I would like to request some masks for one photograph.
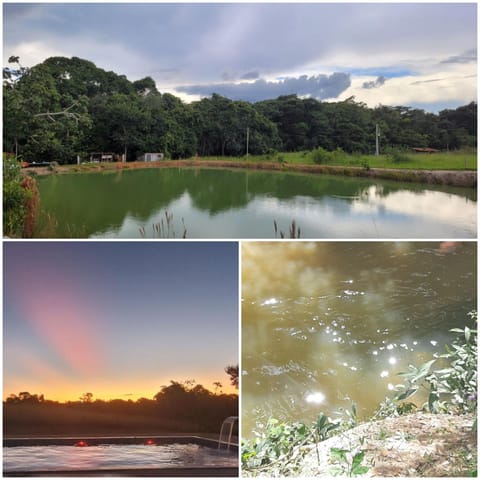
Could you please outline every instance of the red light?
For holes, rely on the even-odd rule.
[[[88,446],[87,442],[86,442],[82,440],[75,443],[76,448],[77,447],[84,447]]]
[[[145,441],[145,445],[154,445],[156,444],[154,440],[153,439],[149,439]]]

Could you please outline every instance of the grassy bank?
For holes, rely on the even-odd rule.
[[[405,170],[403,169],[436,170],[477,170],[477,155],[475,151],[446,152],[427,154],[394,152],[390,154],[383,154],[378,156],[357,154],[348,154],[338,150],[326,156],[325,160],[319,164],[340,167],[383,168]],[[314,151],[305,151],[301,152],[275,153],[258,156],[238,157],[203,157],[198,159],[207,161],[215,160],[254,163],[262,163],[266,162],[297,165],[316,165],[315,159],[319,160]]]
[[[279,161],[277,157],[263,156],[245,158],[221,157],[196,158],[181,160],[167,160],[156,162],[102,163],[93,164],[67,165],[26,169],[28,173],[39,175],[70,173],[80,173],[114,171],[155,168],[180,168],[184,167],[203,168],[246,168],[260,170],[267,170],[313,174],[321,174],[376,178],[397,181],[410,182],[473,188],[477,186],[477,175],[476,170],[460,169],[460,157],[446,157],[439,164],[442,168],[432,169],[415,169],[409,162],[403,163],[399,168],[395,163],[391,165],[384,161],[385,166],[381,168],[371,166],[360,159],[365,157],[348,156],[349,160],[335,162],[324,164],[316,164],[308,154],[304,156],[302,164],[302,153],[287,154]],[[377,162],[381,162],[382,158],[368,157],[373,159]]]

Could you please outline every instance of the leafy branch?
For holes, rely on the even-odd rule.
[[[53,122],[56,122],[56,119],[53,117],[60,116],[64,116],[64,117],[73,119],[77,124],[81,117],[80,114],[74,112],[70,112],[70,110],[74,107],[78,105],[78,102],[74,102],[73,104],[61,111],[57,112],[49,112],[39,113],[32,116],[37,117],[41,117],[45,116],[46,117]]]
[[[466,326],[464,329],[456,328],[449,330],[453,333],[460,334],[451,345],[445,345],[446,353],[439,355],[418,367],[409,364],[408,371],[399,373],[406,381],[403,385],[398,385],[397,389],[401,392],[394,397],[394,401],[403,401],[415,395],[420,389],[424,389],[428,394],[428,401],[421,407],[432,413],[445,412],[452,409],[464,413],[477,410],[477,360],[478,356],[477,331]],[[442,358],[448,365],[444,368],[433,370],[434,364]],[[470,312],[470,316],[476,320],[478,312]]]

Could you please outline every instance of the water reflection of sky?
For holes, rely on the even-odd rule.
[[[384,194],[381,186],[371,185],[358,196],[343,198],[332,196],[316,199],[311,197],[297,196],[286,199],[264,196],[255,196],[245,206],[212,214],[196,207],[189,193],[185,192],[167,206],[156,211],[146,219],[139,219],[127,211],[122,224],[110,226],[106,231],[98,232],[91,236],[129,238],[139,238],[141,226],[145,228],[147,237],[154,236],[152,225],[163,221],[166,209],[174,215],[175,237],[181,237],[183,230],[182,218],[189,238],[274,238],[273,219],[286,234],[293,218],[301,229],[301,238],[470,238],[476,236],[476,202],[450,193],[426,190],[422,191],[399,190]]]
[[[441,254],[434,244],[398,244],[389,251],[385,244],[359,244],[338,244],[337,250],[332,244],[309,251],[313,273],[305,277],[306,263],[300,262],[296,252],[286,252],[287,257],[282,263],[280,248],[264,243],[265,255],[278,271],[266,270],[257,255],[254,263],[261,262],[257,270],[247,263],[243,277],[244,290],[242,312],[243,358],[243,404],[245,435],[253,428],[254,421],[271,415],[278,418],[307,420],[314,417],[321,411],[333,415],[339,407],[348,407],[353,400],[357,403],[360,414],[369,414],[401,380],[397,373],[408,368],[408,363],[419,364],[430,358],[433,352],[443,351],[443,345],[452,339],[449,328],[464,326],[466,313],[476,305],[475,244],[460,245],[458,250],[449,255]],[[306,277],[311,285],[318,281],[318,288],[299,288]],[[249,277],[264,274],[264,283]]]
[[[129,445],[111,444],[99,445],[81,448],[61,445],[12,447],[4,448],[4,470],[9,472],[54,471],[59,471],[99,470],[99,477],[102,469],[121,468],[139,469],[152,468],[184,467],[195,466],[210,467],[215,466],[234,467],[238,466],[238,458],[228,452],[202,446],[193,443],[185,444],[173,443],[162,445],[155,445],[133,444]]]

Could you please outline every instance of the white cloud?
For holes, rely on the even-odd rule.
[[[244,3],[230,4],[88,3],[4,4],[4,56],[19,55],[24,65],[31,66],[53,55],[76,56],[92,61],[100,67],[126,76],[133,80],[149,75],[155,79],[161,91],[172,90],[179,85],[216,84],[226,79],[233,82],[252,72],[256,72],[256,79],[271,82],[283,78],[315,77],[336,72],[350,74],[352,83],[349,93],[370,104],[376,95],[385,95],[384,103],[406,102],[442,98],[442,90],[448,99],[458,99],[459,104],[470,101],[476,85],[476,78],[458,80],[467,74],[464,67],[476,68],[476,4],[363,3],[261,4]],[[450,82],[435,89],[430,85],[412,84],[411,80],[428,81],[446,72]],[[361,83],[375,81],[380,75],[386,78],[385,84],[373,89],[369,94],[361,89]],[[394,89],[402,90],[395,95]]]
[[[345,99],[352,95],[359,101],[366,103],[369,107],[374,107],[380,104],[387,105],[435,104],[443,102],[458,102],[458,104],[465,104],[477,99],[476,78],[476,66],[465,66],[461,71],[440,71],[416,76],[410,75],[387,79],[384,84],[376,88],[368,89],[363,88],[364,82],[375,81],[377,77],[369,76],[360,76],[352,77],[351,87],[342,94],[340,99]]]
[[[26,41],[19,43],[13,47],[8,48],[4,48],[4,55],[3,62],[4,66],[8,66],[8,58],[13,55],[20,57],[20,63],[24,66],[32,66],[42,62],[48,58],[54,56],[63,56],[67,55],[66,50],[50,45],[46,42],[42,41]]]

